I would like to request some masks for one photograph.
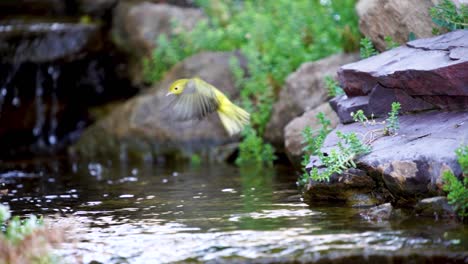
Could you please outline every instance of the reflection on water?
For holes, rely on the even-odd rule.
[[[8,202],[16,214],[40,213],[54,219],[49,222],[54,226],[68,226],[68,233],[76,242],[67,244],[58,252],[71,262],[80,261],[87,263],[94,261],[105,263],[142,263],[243,261],[259,262],[282,261],[286,262],[299,261],[341,261],[346,263],[355,258],[372,262],[391,258],[403,260],[424,261],[424,257],[442,261],[450,260],[463,262],[468,254],[468,232],[464,226],[451,222],[435,221],[431,219],[410,219],[394,222],[371,223],[357,217],[357,209],[334,207],[310,208],[301,202],[294,182],[296,175],[288,168],[264,169],[240,169],[226,165],[206,165],[171,169],[148,164],[133,165],[127,164],[112,165],[95,163],[64,165],[60,163],[51,170],[28,169],[4,171],[0,178],[9,190],[9,195],[2,197],[2,202]]]

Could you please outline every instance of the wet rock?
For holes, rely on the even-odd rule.
[[[115,6],[116,6],[119,1],[120,0],[77,0],[80,11],[86,14],[89,14],[95,16],[102,17],[110,13]]]
[[[0,62],[14,63],[17,64],[26,62],[39,63],[59,61],[71,61],[81,58],[88,53],[99,49],[103,46],[98,26],[94,24],[85,24],[37,22],[30,22],[26,23],[20,22],[8,22],[0,25]]]
[[[364,60],[342,66],[337,74],[342,86],[349,97],[367,95],[378,85],[385,89],[392,89],[389,97],[393,95],[398,100],[402,100],[402,108],[408,111],[417,111],[435,107],[448,110],[465,109],[468,104],[468,65],[468,52],[465,51],[468,46],[468,30],[459,30],[428,39],[421,39],[409,42],[404,46],[396,48]],[[370,99],[378,99],[378,95]]]
[[[437,219],[442,218],[455,218],[456,214],[453,207],[449,205],[446,196],[439,196],[438,197],[434,197],[423,199],[417,203],[415,207],[415,211],[418,215],[423,216],[433,217]]]
[[[433,22],[429,14],[429,9],[439,1],[433,0],[416,0],[412,1],[402,0],[360,0],[356,7],[357,12],[359,16],[359,26],[362,33],[370,38],[378,50],[383,51],[386,49],[385,37],[390,36],[395,41],[399,43],[405,43],[408,39],[411,32],[418,38],[432,37],[432,28],[436,26]]]
[[[69,14],[73,11],[73,3],[69,3],[72,1],[54,0],[2,0],[0,3],[0,17],[4,18],[9,16],[18,15],[42,15],[57,16],[61,16]]]
[[[370,135],[368,131],[373,130],[374,140],[372,144],[372,152],[362,157],[357,160],[358,168],[362,168],[378,182],[383,182],[392,195],[395,203],[405,205],[412,205],[422,197],[429,197],[442,194],[441,186],[442,182],[441,176],[444,170],[451,170],[456,175],[461,175],[461,170],[455,155],[455,149],[459,147],[460,143],[468,141],[468,112],[451,112],[447,113],[433,112],[400,116],[400,129],[396,136],[382,136],[381,131],[381,125],[365,127],[357,123],[337,126],[336,130],[345,133],[353,132],[359,135]],[[326,153],[337,144],[338,138],[333,130],[326,139],[322,151]],[[377,118],[377,122],[382,121]]]
[[[222,126],[216,113],[198,122],[175,122],[171,119],[166,94],[167,89],[174,80],[185,77],[198,76],[217,87],[234,100],[238,95],[238,91],[234,85],[234,78],[230,70],[229,61],[231,57],[236,55],[230,52],[206,52],[190,57],[178,64],[166,74],[163,80],[144,93],[131,99],[115,109],[109,116],[87,129],[72,150],[84,157],[107,158],[137,158],[141,159],[152,158],[151,154],[172,159],[178,157],[189,157],[193,153],[197,153],[210,160],[216,159],[213,155],[219,156],[219,149],[214,151],[215,147],[239,141],[239,137],[229,137]],[[224,151],[234,151],[229,145]]]
[[[337,114],[341,123],[345,124],[354,122],[351,113],[355,112],[358,110],[362,110],[366,116],[369,116],[373,113],[369,109],[369,96],[363,96],[347,97],[346,95],[342,95],[334,98],[330,100],[330,104],[333,109]]]
[[[301,161],[303,153],[302,134],[303,129],[307,126],[311,126],[312,130],[317,130],[321,127],[316,118],[317,114],[321,112],[324,113],[325,117],[331,121],[331,128],[335,128],[338,123],[338,118],[328,103],[323,103],[323,104],[312,110],[305,112],[302,116],[295,118],[289,123],[287,125],[284,130],[285,138],[285,150],[288,157],[292,164],[298,167],[300,166]]]
[[[373,191],[376,187],[376,182],[362,170],[356,169],[351,169],[340,175],[336,174],[332,175],[329,181],[319,181],[309,180],[304,189],[303,197],[305,202],[309,204],[328,202],[344,202],[348,205],[354,207],[372,206],[379,203],[379,197],[373,196]]]
[[[337,54],[321,60],[313,62],[309,62],[302,64],[298,70],[288,76],[285,85],[281,91],[278,101],[274,104],[271,118],[268,124],[264,135],[267,140],[274,144],[276,148],[280,150],[284,148],[284,128],[292,119],[299,116],[307,111],[315,108],[324,103],[328,95],[325,87],[324,80],[325,76],[334,76],[339,66],[351,62],[358,60],[358,54]]]
[[[158,4],[147,2],[120,1],[114,13],[112,33],[114,41],[120,48],[128,53],[134,59],[129,70],[135,83],[140,83],[142,79],[142,62],[143,58],[150,55],[156,46],[156,40],[160,35],[165,34],[169,37],[178,32],[192,30],[199,21],[205,18],[201,10],[194,8],[184,8],[163,4]]]

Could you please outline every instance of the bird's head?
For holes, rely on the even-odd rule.
[[[170,94],[176,95],[180,95],[184,90],[186,86],[189,79],[181,79],[172,83],[169,88],[168,93],[165,95],[172,95]]]

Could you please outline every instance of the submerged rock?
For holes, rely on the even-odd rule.
[[[279,96],[279,100],[274,105],[272,115],[266,129],[265,138],[272,143],[280,150],[284,148],[284,128],[291,120],[301,115],[305,112],[313,109],[319,106],[325,102],[328,96],[327,91],[325,87],[324,80],[326,76],[335,76],[337,69],[341,65],[358,60],[358,54],[337,54],[318,61],[305,63],[300,66],[299,69],[289,75],[283,88]]]
[[[219,157],[225,157],[229,155],[219,153],[219,146],[238,141],[240,137],[229,137],[225,131],[216,113],[211,114],[208,118],[195,122],[176,122],[170,118],[171,113],[168,107],[168,101],[165,95],[170,84],[177,79],[189,77],[198,76],[217,87],[234,100],[239,94],[234,84],[234,77],[230,70],[229,61],[232,56],[239,56],[231,52],[206,52],[190,57],[178,64],[166,74],[163,80],[144,93],[131,99],[115,109],[109,116],[87,129],[72,150],[84,157],[109,158],[135,158],[142,159],[151,158],[153,154],[159,157],[169,157],[170,159],[181,156],[188,157],[193,153],[201,154],[208,159],[215,160]],[[233,148],[228,145],[224,150],[232,153]]]
[[[345,65],[340,68],[338,75],[341,85],[349,97],[371,95],[369,104],[374,106],[376,112],[387,112],[393,100],[401,101],[403,111],[419,111],[434,108],[449,110],[466,109],[468,105],[468,50],[468,30],[458,30],[436,37],[408,42],[406,46],[399,47],[361,61]]]
[[[429,14],[429,9],[437,3],[437,0],[414,0],[410,1],[406,0],[360,0],[356,7],[357,12],[359,16],[359,26],[362,33],[370,38],[378,50],[383,51],[386,49],[385,37],[389,36],[395,41],[399,43],[404,43],[408,40],[410,33],[414,34],[417,38],[432,37],[432,28],[436,26],[433,22]]]
[[[310,126],[313,131],[320,129],[321,125],[317,121],[316,117],[319,112],[324,113],[325,117],[331,121],[330,128],[335,128],[338,123],[338,119],[337,115],[333,111],[328,103],[325,103],[312,110],[308,111],[301,116],[294,119],[289,123],[287,125],[284,130],[285,138],[285,150],[287,155],[289,159],[293,165],[299,167],[301,163],[303,153],[302,132],[306,126]]]

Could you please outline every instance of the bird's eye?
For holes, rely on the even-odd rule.
[[[175,87],[174,90],[178,90],[178,87]]]

